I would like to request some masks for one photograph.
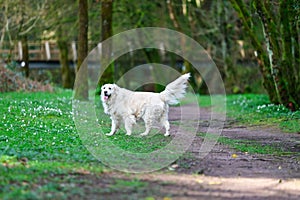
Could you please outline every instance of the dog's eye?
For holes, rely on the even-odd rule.
[[[111,90],[111,87],[107,88],[110,90]]]

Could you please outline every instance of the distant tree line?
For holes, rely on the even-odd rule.
[[[272,102],[281,103],[293,110],[298,109],[300,104],[299,63],[299,4],[298,0],[279,0],[269,1],[247,0],[218,0],[214,1],[208,0],[155,0],[151,1],[131,0],[80,0],[76,1],[70,0],[59,1],[55,0],[18,0],[14,1],[0,0],[0,4],[2,8],[0,25],[0,49],[4,41],[9,41],[12,47],[15,41],[21,40],[23,45],[23,51],[28,52],[27,40],[55,40],[59,45],[63,87],[72,88],[68,63],[68,44],[72,41],[77,41],[78,55],[77,71],[87,53],[100,42],[117,33],[134,28],[145,27],[164,27],[177,30],[191,37],[200,43],[210,54],[220,70],[228,92],[246,92],[251,85],[244,83],[245,79],[259,76],[256,72],[250,75],[241,61],[259,66],[260,71],[263,78],[264,86],[269,95]],[[160,62],[161,58],[156,49],[148,49],[140,51],[138,57],[150,62]],[[123,73],[126,68],[116,71],[113,63],[105,72],[103,81],[111,81],[117,73]],[[193,83],[196,90],[201,91],[202,84],[196,81],[199,75],[189,63],[185,63],[187,69],[193,73]],[[24,56],[26,76],[29,74],[28,56],[25,52]],[[87,96],[87,93],[78,92],[83,96]],[[134,63],[129,62],[129,67]]]

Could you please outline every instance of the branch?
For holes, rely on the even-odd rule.
[[[34,17],[36,18],[33,24],[25,30],[21,32],[19,32],[20,37],[21,36],[25,35],[33,29],[38,21],[39,21],[40,17]],[[30,22],[28,22],[25,24],[23,24],[23,28],[24,26],[24,25],[28,24]],[[34,20],[33,18],[32,20]]]
[[[169,12],[169,16],[171,20],[172,21],[174,26],[178,31],[182,32],[182,31],[177,18],[176,17],[173,7],[171,0],[166,0],[167,6]]]
[[[252,20],[252,19],[248,11],[244,2],[240,0],[229,0],[231,3],[233,7],[237,12],[240,18],[243,22],[245,28],[249,35],[251,40],[254,47],[258,52],[260,54],[264,53],[263,52],[263,48],[261,44],[258,40],[256,36],[251,27],[253,23]]]

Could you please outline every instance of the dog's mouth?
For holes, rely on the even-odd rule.
[[[107,101],[110,97],[112,95],[108,94],[104,94],[104,100]]]

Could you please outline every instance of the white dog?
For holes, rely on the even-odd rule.
[[[188,73],[181,76],[174,81],[168,84],[163,92],[159,93],[147,92],[136,92],[121,88],[115,84],[106,84],[101,87],[101,98],[105,113],[110,115],[111,121],[112,119],[111,132],[105,135],[111,136],[117,131],[120,126],[121,120],[125,123],[126,135],[131,135],[133,126],[137,120],[142,118],[144,120],[146,131],[140,135],[143,136],[148,134],[155,123],[159,123],[161,125],[165,128],[165,136],[169,136],[169,132],[170,126],[168,120],[168,115],[169,105],[176,104],[178,103],[178,99],[183,98],[184,96],[190,74]]]

